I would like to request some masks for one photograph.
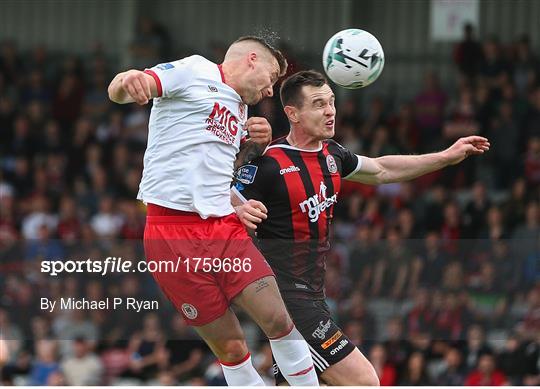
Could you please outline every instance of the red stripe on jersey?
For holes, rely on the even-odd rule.
[[[310,234],[309,221],[301,211],[300,213],[300,203],[306,200],[308,197],[301,178],[299,172],[293,172],[289,173],[283,174],[289,197],[294,237],[295,242],[310,240]],[[265,155],[274,158],[279,165],[281,170],[294,165],[283,149],[279,148],[273,148],[268,150]]]
[[[324,174],[319,163],[318,157],[319,153],[309,152],[300,152],[300,156],[301,156],[307,168],[309,173],[309,177],[311,181],[316,194],[319,194],[319,201],[325,201],[320,194],[320,190],[321,182],[325,183],[324,182]],[[327,214],[326,210],[321,212],[317,221],[318,235],[318,242],[324,242],[326,238],[325,233],[327,229]]]
[[[340,192],[341,182],[341,177],[339,173],[332,173],[330,172],[333,185],[334,193],[338,193]],[[329,151],[328,150],[328,143],[324,143],[323,146],[322,152],[326,160],[329,155],[331,155]],[[328,219],[324,226],[324,236],[325,238],[328,233]],[[330,214],[330,218],[334,217],[333,216],[333,211],[334,205],[332,205],[329,212]]]
[[[154,79],[156,83],[157,91],[157,97],[162,97],[162,85],[160,79],[156,73],[153,70],[147,69],[143,71],[145,72],[144,73],[151,75]]]
[[[220,65],[217,65],[220,73],[222,82],[226,84],[226,82],[224,74],[222,67],[222,64],[218,64]]]

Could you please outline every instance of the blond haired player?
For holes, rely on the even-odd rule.
[[[263,381],[253,367],[239,321],[229,306],[233,303],[243,308],[258,324],[269,338],[275,359],[291,385],[318,385],[308,346],[293,325],[277,288],[273,272],[251,241],[230,203],[230,185],[233,175],[233,165],[238,157],[240,164],[260,154],[270,139],[270,126],[264,118],[247,118],[247,105],[252,105],[273,94],[273,84],[285,73],[287,65],[281,53],[259,38],[243,37],[234,42],[228,49],[223,63],[219,65],[197,55],[158,65],[144,71],[132,70],[118,74],[109,85],[109,97],[113,102],[145,104],[154,99],[150,117],[148,143],[144,158],[144,168],[138,198],[148,204],[144,242],[147,259],[157,260],[186,259],[178,272],[154,272],[153,276],[161,288],[189,324],[193,326],[219,359],[228,385],[263,385]],[[211,262],[197,268],[195,258],[211,258]],[[237,266],[225,267],[226,259],[238,259]]]

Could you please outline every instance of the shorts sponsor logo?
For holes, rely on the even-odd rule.
[[[248,184],[253,184],[258,168],[258,167],[254,165],[244,165],[238,169],[236,176],[237,176],[237,180],[243,184],[249,185]]]
[[[326,349],[336,342],[342,335],[342,332],[338,330],[338,331],[331,336],[328,340],[321,344],[322,349]]]
[[[198,316],[198,312],[196,308],[192,305],[187,303],[183,303],[185,304],[182,304],[181,309],[183,313],[187,318],[192,320],[196,318]]]
[[[326,334],[328,331],[331,325],[331,321],[330,319],[325,323],[321,320],[319,325],[311,335],[315,338],[324,339]]]
[[[339,345],[330,351],[331,356],[332,355],[336,355],[335,354],[340,351],[348,344],[348,340],[347,339],[343,339],[339,344]]]
[[[281,169],[279,173],[282,175],[289,173],[295,172],[299,172],[300,170],[300,168],[296,166],[292,165],[291,166]]]
[[[218,90],[215,86],[209,85],[208,84],[208,88],[210,92],[218,92]]]
[[[276,376],[279,374],[279,368],[275,362],[272,367],[273,375]]]
[[[335,160],[333,156],[332,155],[328,155],[326,158],[326,161],[328,169],[331,174],[333,174],[337,172],[337,165]]]
[[[303,284],[296,283],[294,284],[297,289],[308,289],[308,287],[307,286]]]

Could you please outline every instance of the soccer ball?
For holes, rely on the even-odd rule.
[[[352,89],[356,89],[364,87],[372,83],[378,78],[382,71],[384,66],[384,55],[382,47],[378,40],[371,34],[366,31],[358,29],[347,29],[337,33],[329,39],[325,46],[323,54],[323,63],[324,69],[327,75],[333,82],[345,88]]]

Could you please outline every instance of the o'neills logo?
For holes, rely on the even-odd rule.
[[[296,166],[292,165],[290,167],[284,168],[279,171],[280,175],[283,175],[287,173],[298,172],[300,171],[300,168]]]
[[[212,111],[206,121],[208,125],[206,129],[228,144],[233,144],[235,141],[235,137],[238,131],[238,119],[232,114],[230,110],[225,107],[220,106],[219,103],[215,102]]]
[[[341,340],[337,347],[336,347],[330,351],[331,356],[332,355],[336,355],[335,354],[340,351],[348,344],[348,340],[346,339],[342,339],[344,340]]]
[[[326,190],[327,188],[321,180],[319,193],[314,195],[300,203],[299,205],[303,213],[307,213],[310,220],[310,222],[317,222],[321,213],[331,206],[335,203],[337,203],[337,192],[332,196],[328,198],[326,196]]]

